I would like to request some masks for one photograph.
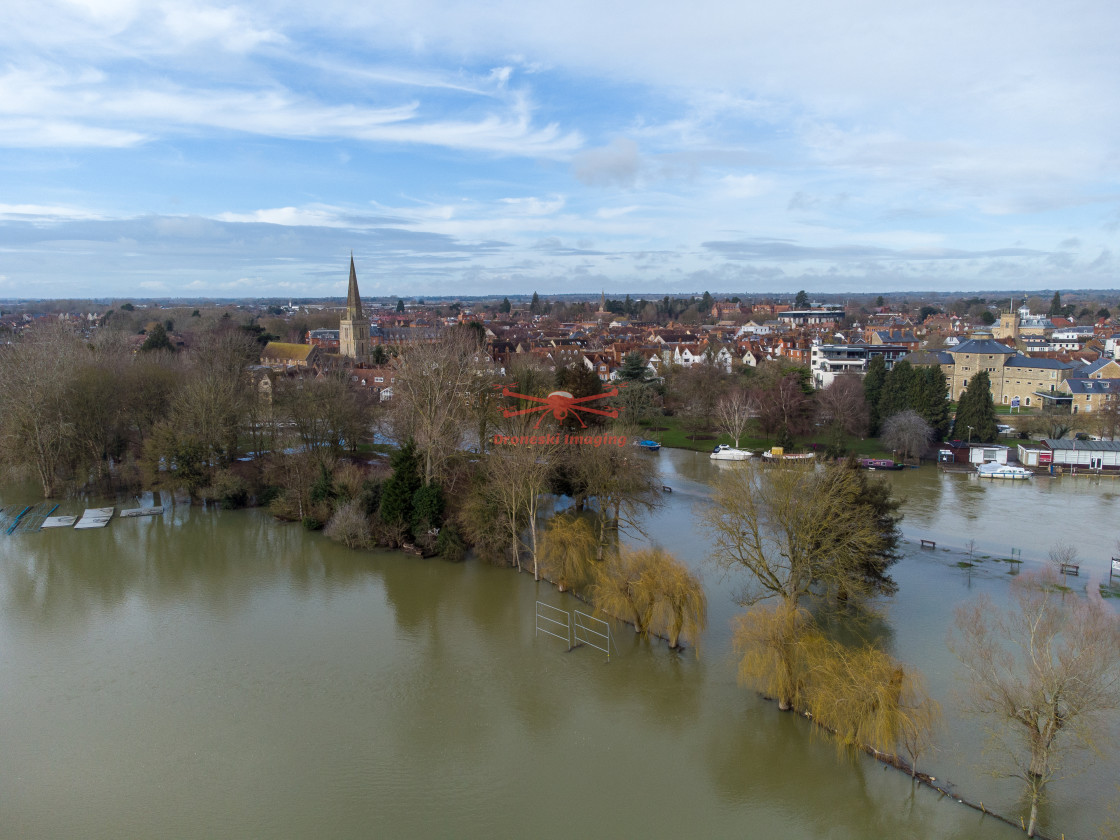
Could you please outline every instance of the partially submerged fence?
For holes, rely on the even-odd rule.
[[[578,610],[570,612],[536,600],[535,613],[535,636],[543,633],[561,640],[565,642],[569,651],[576,647],[585,645],[605,653],[609,662],[610,658],[611,642],[610,627],[609,623]]]

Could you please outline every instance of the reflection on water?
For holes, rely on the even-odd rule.
[[[695,515],[719,466],[703,455],[663,450],[655,456],[672,491],[643,527],[648,539],[666,546],[700,572],[709,591],[710,625],[697,656],[676,654],[617,625],[611,661],[587,647],[567,653],[559,640],[533,634],[535,599],[569,610],[581,604],[526,575],[474,563],[452,564],[395,554],[353,552],[261,514],[172,506],[160,517],[115,520],[102,531],[55,530],[0,539],[0,837],[301,837],[570,835],[573,814],[594,835],[832,837],[1011,837],[1011,831],[936,797],[866,759],[844,760],[805,724],[737,686],[728,625],[739,610],[730,595],[743,580],[720,575],[706,560],[709,548]],[[925,469],[890,476],[907,500],[907,533],[959,546],[970,533],[991,546],[1014,539],[1046,546],[1079,511],[1091,521],[1115,521],[1115,497],[1096,488],[1042,481],[1022,491]],[[967,583],[952,551],[922,552],[911,546],[896,573],[902,592],[863,628],[905,660],[922,663],[933,690],[945,701],[952,687],[953,664],[943,645],[953,601],[977,591],[1006,592],[1006,564],[981,561]],[[983,777],[970,763],[979,731],[954,721],[930,767],[1001,807],[1014,808],[1014,788]],[[1100,813],[1076,810],[1059,789],[1053,820],[1068,832],[1089,833]],[[1108,802],[1115,765],[1079,780],[1087,801]],[[1113,536],[1084,542],[1083,562]],[[1055,508],[1061,525],[1043,522]]]

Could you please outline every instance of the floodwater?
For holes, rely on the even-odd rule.
[[[646,537],[671,549],[703,574],[709,595],[709,627],[697,656],[676,654],[615,624],[612,656],[533,633],[536,600],[572,612],[582,604],[511,570],[386,553],[353,552],[257,511],[223,512],[175,505],[159,518],[114,519],[106,529],[0,535],[0,838],[222,837],[227,838],[573,836],[841,838],[1011,838],[1021,834],[864,757],[844,758],[806,723],[738,686],[729,641],[737,580],[722,578],[710,564],[695,513],[718,467],[701,454],[664,450],[654,455],[672,492],[646,525]],[[955,666],[944,644],[954,605],[982,591],[1006,601],[1010,567],[995,554],[1020,546],[1027,567],[1041,563],[1050,544],[1069,537],[1081,548],[1082,579],[1107,570],[1117,531],[1116,484],[1070,478],[995,485],[929,468],[888,475],[906,497],[906,556],[896,569],[901,591],[885,605],[880,634],[896,656],[921,668],[946,710],[947,724],[924,768],[988,807],[1019,815],[1016,784],[989,777],[979,765],[980,724],[962,720],[952,705]],[[1074,781],[1057,783],[1047,816],[1055,836],[1092,837],[1115,799],[1120,763],[1111,756]],[[963,545],[975,539],[975,568],[957,568]],[[5,487],[0,504],[32,501]],[[938,541],[935,552],[916,548],[919,537]],[[76,512],[82,505],[69,501],[57,513]]]

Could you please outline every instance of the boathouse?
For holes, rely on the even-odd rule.
[[[1081,441],[1074,439],[1043,439],[1043,448],[1039,454],[1039,466],[1046,466],[1046,454],[1049,453],[1049,462],[1056,467],[1097,472],[1120,472],[1120,441]]]

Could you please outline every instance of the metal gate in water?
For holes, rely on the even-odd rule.
[[[535,635],[543,633],[565,641],[568,651],[572,649],[570,616],[568,612],[536,600],[535,617]]]
[[[574,638],[576,643],[586,644],[605,653],[609,663],[611,642],[609,624],[605,621],[595,618],[577,610],[574,613]]]
[[[607,622],[577,610],[570,612],[544,603],[540,601],[535,601],[535,635],[544,633],[564,641],[570,651],[576,646],[586,645],[605,653],[609,662],[611,645],[610,626]]]

